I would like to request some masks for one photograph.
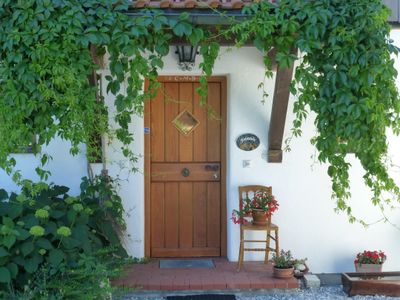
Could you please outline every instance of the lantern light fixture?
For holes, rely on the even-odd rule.
[[[196,56],[198,53],[198,46],[188,45],[180,45],[176,46],[176,52],[175,52],[178,56],[178,64],[181,70],[187,71],[191,71],[194,68]]]

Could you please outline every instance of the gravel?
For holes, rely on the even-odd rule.
[[[306,289],[291,291],[281,291],[283,290],[274,291],[268,290],[264,292],[259,291],[255,292],[240,292],[226,291],[225,294],[235,294],[237,300],[309,300],[342,300],[346,299],[357,300],[389,300],[400,299],[399,297],[373,296],[356,296],[349,298],[343,291],[341,286],[331,286],[329,287],[324,287],[313,289]],[[153,294],[146,293],[142,294],[128,294],[117,299],[121,300],[166,300],[161,296],[165,296],[169,294]],[[185,293],[179,293],[179,295],[191,295],[190,291]]]
[[[383,300],[387,300],[400,299],[397,297],[375,296],[356,296],[349,298],[346,293],[344,293],[341,286],[337,287],[323,287],[315,289],[307,289],[303,290],[293,293],[293,292],[277,294],[261,296],[236,296],[237,300],[290,300],[294,299],[305,300],[340,300],[344,299],[361,300],[378,299]]]

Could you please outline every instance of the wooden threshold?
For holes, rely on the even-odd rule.
[[[168,249],[162,248],[153,248],[151,252],[151,256],[154,257],[209,257],[216,257],[220,256],[221,252],[220,248],[212,248],[210,247],[206,249],[204,248],[189,248],[191,249],[173,248]]]

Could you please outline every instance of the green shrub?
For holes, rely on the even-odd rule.
[[[20,194],[13,193],[9,194],[4,190],[0,188],[0,290],[21,290],[44,265],[49,276],[58,276],[79,267],[82,257],[91,257],[99,249],[112,245],[120,255],[127,255],[121,246],[116,229],[118,225],[123,228],[123,212],[121,200],[116,194],[111,181],[109,177],[97,178],[93,181],[84,178],[81,187],[81,196],[73,197],[67,194],[69,189],[65,186],[49,185],[43,183],[35,184],[29,181],[25,182]],[[111,216],[116,217],[117,223],[109,221]]]
[[[44,300],[69,299],[78,300],[101,299],[110,299],[111,293],[117,290],[111,287],[109,279],[119,275],[127,261],[124,259],[116,259],[111,256],[115,249],[111,248],[105,248],[89,256],[81,254],[76,266],[64,268],[61,272],[51,275],[47,264],[44,265],[36,271],[26,285],[21,290],[10,293],[4,294],[5,298],[9,300]],[[0,291],[0,300],[2,295]]]

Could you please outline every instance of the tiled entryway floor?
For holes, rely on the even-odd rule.
[[[113,285],[117,286],[147,290],[213,290],[236,289],[270,289],[274,288],[285,289],[293,289],[299,287],[298,280],[294,278],[288,279],[277,279],[272,277],[272,265],[267,265],[261,262],[245,262],[240,272],[236,271],[236,263],[223,258],[213,259],[216,268],[206,269],[159,269],[159,260],[153,260],[146,264],[140,264],[129,266],[125,272],[124,276],[113,282]]]

